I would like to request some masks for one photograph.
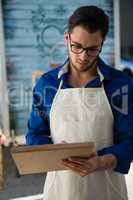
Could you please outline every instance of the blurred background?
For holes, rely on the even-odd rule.
[[[33,177],[32,175],[20,177],[14,165],[10,156],[10,146],[13,144],[25,144],[25,136],[28,116],[31,108],[32,100],[32,90],[36,81],[42,73],[44,73],[51,69],[56,67],[64,62],[67,57],[66,47],[65,49],[63,34],[66,29],[67,31],[67,20],[73,11],[78,7],[84,5],[95,5],[101,7],[108,14],[110,21],[110,29],[102,51],[101,56],[105,62],[127,74],[132,78],[133,68],[133,28],[132,24],[133,14],[133,0],[83,0],[57,0],[53,1],[43,0],[0,0],[0,127],[2,131],[6,136],[6,146],[3,150],[3,161],[1,158],[1,166],[5,166],[1,169],[0,183],[4,182],[3,190],[0,193],[0,199],[5,200],[24,196],[30,199],[29,194],[32,195],[41,194],[45,177],[45,175],[39,174]],[[129,176],[127,181],[130,199],[133,193],[131,189],[132,185]],[[35,199],[40,198],[40,196],[36,196]],[[2,170],[4,168],[4,176]],[[34,199],[33,195],[31,199]]]

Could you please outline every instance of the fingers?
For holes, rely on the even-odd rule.
[[[97,156],[97,154],[95,153],[93,153],[88,156],[73,156],[68,159],[75,161],[77,160],[83,162],[81,161],[86,161],[92,158]]]
[[[85,172],[84,172],[76,169],[76,170],[69,166],[70,167],[66,166],[64,167],[69,170],[70,170],[74,173],[82,177],[86,176],[87,174],[86,170]]]
[[[73,157],[68,159],[64,159],[62,162],[63,165],[76,173],[77,173],[82,176],[84,176],[94,172],[97,170],[99,170],[99,158],[100,157],[96,156],[94,157],[93,157],[89,159],[87,158],[89,157]]]
[[[6,138],[4,134],[0,134],[0,145],[4,145],[6,141]]]
[[[67,142],[63,140],[60,142],[63,144],[67,144]]]
[[[74,163],[80,164],[80,165],[84,163],[88,160],[88,157],[83,157],[85,158],[81,157],[71,157],[67,159],[69,160],[67,161],[70,161]]]
[[[85,163],[91,159],[92,158],[98,156],[96,155],[98,154],[94,153],[89,156],[81,156],[83,157],[79,156],[75,156],[68,158],[68,161],[72,161],[73,162],[78,163],[82,164],[80,163]]]
[[[70,161],[66,160],[68,161],[64,160],[63,159],[62,163],[67,169],[71,170],[77,174],[81,176],[84,176],[88,174],[87,168],[86,170],[85,168],[81,163],[77,163]]]

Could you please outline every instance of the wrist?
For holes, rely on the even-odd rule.
[[[117,164],[117,160],[116,156],[112,154],[108,154],[108,155],[99,156],[100,161],[99,164],[99,168],[102,170],[108,170],[106,169],[114,170],[112,169],[116,168]]]

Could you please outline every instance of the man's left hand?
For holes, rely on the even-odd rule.
[[[67,159],[62,160],[62,164],[68,169],[71,170],[79,175],[83,177],[92,173],[96,171],[106,170],[110,169],[114,169],[115,168],[117,164],[117,160],[115,156],[111,154],[107,154],[109,155],[98,156],[96,155],[89,157],[71,157]]]

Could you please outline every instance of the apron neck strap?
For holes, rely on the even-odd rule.
[[[100,67],[97,67],[97,71],[100,78],[100,81],[103,82],[104,78],[104,77],[99,68]]]
[[[103,74],[100,72],[99,67],[97,67],[97,71],[100,78],[101,84],[102,82],[102,86],[103,86],[103,82],[104,78]],[[62,78],[59,84],[58,90],[60,90],[63,84],[63,81]]]

